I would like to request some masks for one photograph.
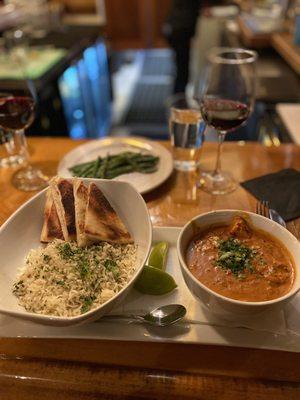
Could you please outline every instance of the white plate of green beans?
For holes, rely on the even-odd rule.
[[[136,190],[142,194],[150,191],[157,187],[167,179],[171,174],[173,170],[173,162],[171,153],[159,143],[144,139],[135,137],[125,138],[107,138],[91,141],[77,147],[73,150],[66,154],[59,164],[58,169],[58,175],[65,177],[72,177],[76,176],[81,178],[96,179],[113,179],[130,183],[134,186]]]

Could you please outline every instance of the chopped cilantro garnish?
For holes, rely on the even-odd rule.
[[[110,259],[106,259],[104,262],[104,266],[108,271],[112,272],[113,275],[116,280],[119,276],[119,269],[116,262],[115,261]]]
[[[84,297],[83,299],[83,303],[81,309],[81,313],[85,313],[85,312],[89,311],[95,298],[94,296],[89,296],[91,297]]]
[[[61,285],[62,285],[62,286],[66,283],[62,280],[58,281],[56,281],[56,284]]]
[[[49,255],[45,254],[44,253],[43,260],[44,262],[48,263],[51,259],[51,257]]]
[[[71,261],[76,263],[79,272],[82,279],[86,278],[89,275],[90,271],[90,264],[88,258],[88,252],[83,248],[72,248],[70,244],[68,243],[58,244],[58,250],[62,259],[66,261]]]
[[[256,253],[250,248],[241,243],[238,239],[235,239],[230,237],[230,238],[220,241],[218,247],[218,258],[216,261],[216,265],[223,269],[229,270],[237,277],[244,280],[244,274],[242,273],[246,270],[253,272],[255,271],[251,262],[254,257]]]
[[[70,244],[68,243],[63,243],[58,246],[58,249],[61,257],[65,260],[67,260],[71,258],[74,254],[74,252],[73,252]]]
[[[90,272],[90,269],[89,264],[87,260],[83,258],[84,259],[80,260],[79,265],[78,263],[81,278],[86,278]]]

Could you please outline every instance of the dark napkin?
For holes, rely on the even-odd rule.
[[[286,222],[287,221],[300,217],[300,173],[294,169],[283,169],[283,170],[246,181],[241,183],[242,188],[243,187],[251,193],[259,200],[265,200],[269,201],[270,207],[276,210]]]

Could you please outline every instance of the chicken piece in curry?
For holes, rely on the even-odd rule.
[[[243,301],[254,302],[271,300],[281,297],[290,291],[293,285],[295,277],[295,267],[291,256],[286,248],[276,239],[262,230],[253,229],[244,218],[237,215],[229,226],[214,226],[199,234],[192,240],[187,249],[186,259],[188,267],[194,276],[203,284],[212,290],[224,296]]]

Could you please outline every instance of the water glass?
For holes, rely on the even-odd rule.
[[[203,142],[205,126],[200,113],[199,108],[193,100],[188,98],[183,94],[179,94],[168,99],[167,104],[169,112],[169,130],[173,154],[174,166],[177,170],[186,171],[191,171],[197,169],[199,162]]]

